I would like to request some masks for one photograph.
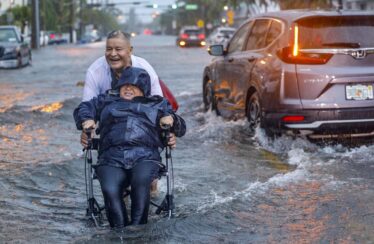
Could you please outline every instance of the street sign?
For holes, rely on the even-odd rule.
[[[185,10],[197,10],[198,9],[198,5],[196,4],[186,4],[185,6]]]
[[[234,16],[235,14],[233,10],[228,10],[226,14],[227,16],[227,21],[229,25],[233,25],[234,23]]]
[[[204,21],[200,19],[197,21],[197,25],[199,28],[203,28],[204,26]]]

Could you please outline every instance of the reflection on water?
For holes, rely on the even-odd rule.
[[[37,110],[38,110],[42,112],[51,113],[55,112],[59,110],[63,107],[63,104],[60,102],[55,102],[55,103],[44,105],[34,106],[30,109],[34,111]]]
[[[17,102],[25,100],[33,94],[32,92],[25,92],[23,91],[21,92],[12,85],[8,84],[0,84],[0,113],[4,112],[8,109],[14,106]]]

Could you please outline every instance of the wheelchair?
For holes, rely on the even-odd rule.
[[[100,205],[95,196],[94,189],[94,182],[97,178],[94,168],[98,165],[94,161],[92,155],[92,151],[97,151],[99,147],[99,138],[91,138],[91,132],[87,130],[88,142],[88,147],[84,149],[85,166],[84,168],[85,172],[86,194],[87,201],[86,216],[96,227],[103,227],[103,211],[105,211],[105,205]],[[163,213],[169,219],[174,217],[174,204],[173,200],[174,185],[174,181],[173,164],[171,154],[171,149],[168,145],[165,148],[165,163],[159,161],[159,166],[158,179],[161,179],[162,177],[166,177],[166,185],[167,187],[165,196],[161,202],[162,203],[156,203],[155,201],[151,200],[150,204],[156,207],[155,214],[159,215]],[[169,135],[169,129],[163,130],[163,137],[168,139]],[[131,190],[126,189],[123,197],[126,198],[130,194]]]

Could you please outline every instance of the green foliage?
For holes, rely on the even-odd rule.
[[[82,0],[82,11],[80,14],[79,1],[73,0],[39,0],[40,7],[39,11],[40,15],[40,20],[41,30],[44,30],[60,32],[69,32],[69,30],[77,21],[79,17],[83,17],[81,23],[84,25],[93,25],[104,33],[108,32],[110,30],[119,28],[116,18],[117,15],[121,14],[120,11],[114,8],[108,8],[104,10],[100,9],[92,8],[87,7],[86,1]],[[7,23],[7,15],[3,14],[0,18],[0,24],[9,24],[16,25],[23,28],[25,23],[31,25],[32,17],[32,12],[31,5],[25,6],[17,6],[7,10],[12,13],[14,17],[14,21],[11,23]]]
[[[45,30],[51,30],[59,32],[68,32],[72,22],[70,14],[71,14],[71,4],[74,3],[70,0],[40,0],[40,8],[41,28]],[[73,13],[73,17],[74,15],[77,13]]]
[[[109,12],[104,11],[95,9],[88,8],[84,8],[82,12],[82,21],[84,25],[92,25],[96,27],[101,33],[105,34],[110,31],[115,29],[119,29],[120,27],[114,15]]]
[[[24,27],[27,22],[31,20],[31,8],[27,6],[17,6],[10,9],[4,14],[0,17],[0,24],[5,25],[9,24],[11,25],[15,25],[19,27],[23,30]],[[7,14],[9,14],[10,12],[13,16],[13,21],[9,23],[7,21]]]
[[[306,9],[306,8],[310,9],[314,9],[321,8],[321,9],[330,7],[331,5],[331,0],[279,0],[277,1],[281,9]]]

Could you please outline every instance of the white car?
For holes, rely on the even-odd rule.
[[[225,44],[232,36],[236,30],[235,28],[227,27],[218,27],[209,35],[208,40],[210,44]]]

